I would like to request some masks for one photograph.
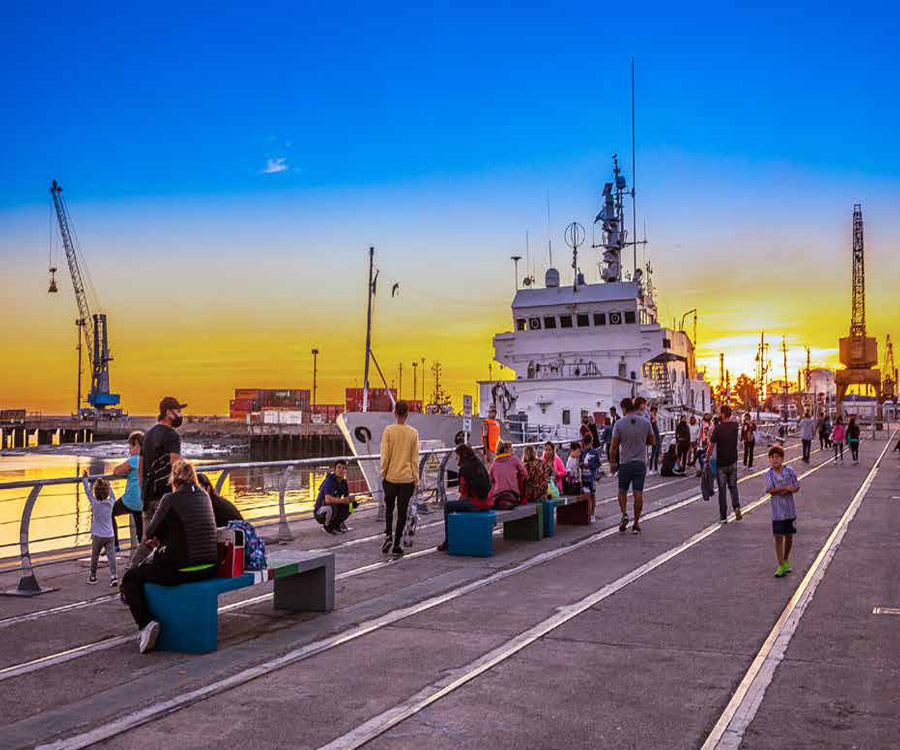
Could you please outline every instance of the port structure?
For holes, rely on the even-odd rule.
[[[59,231],[71,277],[78,310],[76,324],[81,332],[79,339],[79,364],[77,413],[81,416],[95,416],[114,417],[121,416],[121,409],[115,408],[120,402],[120,396],[110,392],[109,364],[112,360],[108,344],[106,313],[92,312],[85,286],[83,273],[78,257],[73,226],[62,193],[62,187],[54,180],[51,185],[50,192],[57,218]],[[87,350],[91,372],[91,388],[87,400],[90,408],[82,408],[81,397],[81,346],[82,336]],[[51,280],[50,293],[57,291],[54,275],[56,269],[51,267]]]
[[[863,219],[861,204],[854,204],[852,224],[852,244],[851,319],[849,336],[840,338],[839,345],[839,358],[845,369],[837,370],[835,377],[837,396],[837,414],[842,415],[842,403],[850,387],[856,385],[874,389],[878,404],[878,417],[879,421],[883,399],[881,375],[878,368],[877,343],[876,338],[866,336],[865,273]]]

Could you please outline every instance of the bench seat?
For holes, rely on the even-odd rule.
[[[333,609],[334,593],[334,553],[283,550],[271,553],[267,558],[267,568],[259,571],[248,571],[234,578],[214,578],[171,586],[146,582],[144,589],[149,608],[161,627],[156,646],[157,650],[193,653],[205,653],[217,650],[217,630],[218,596],[223,593],[274,581],[274,609],[291,611],[329,611]]]
[[[487,557],[493,555],[493,528],[498,522],[503,524],[504,540],[539,541],[543,536],[543,510],[540,504],[524,504],[509,510],[501,510],[458,512],[450,513],[447,522],[448,550],[451,555]]]

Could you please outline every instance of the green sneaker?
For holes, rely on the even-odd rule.
[[[783,565],[785,572],[786,573],[790,573],[791,569],[790,564],[788,560],[785,560],[784,564]]]
[[[787,572],[787,568],[785,564],[781,564],[777,569],[774,576],[779,578],[785,576]]]

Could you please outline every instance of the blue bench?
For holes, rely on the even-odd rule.
[[[449,555],[487,557],[493,556],[493,528],[498,522],[503,524],[505,540],[539,541],[543,536],[544,511],[540,504],[525,504],[510,510],[502,510],[459,512],[449,513],[447,524],[448,548]]]
[[[333,609],[334,595],[334,554],[325,552],[280,551],[270,554],[267,559],[268,567],[260,571],[249,571],[240,576],[232,578],[215,578],[172,586],[146,583],[144,590],[151,613],[160,626],[160,631],[156,644],[156,650],[194,653],[205,653],[217,650],[217,630],[218,596],[224,593],[274,580],[274,608],[279,610],[298,611],[329,611]]]

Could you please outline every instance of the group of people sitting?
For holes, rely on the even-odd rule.
[[[448,548],[446,529],[449,514],[455,512],[475,512],[496,509],[509,509],[521,504],[538,502],[565,494],[590,493],[591,521],[594,522],[595,504],[594,491],[600,466],[600,451],[593,443],[593,437],[589,432],[582,435],[582,440],[570,443],[568,459],[564,464],[553,442],[547,440],[540,454],[533,446],[526,446],[521,460],[513,453],[511,443],[499,439],[496,445],[496,455],[488,468],[470,445],[458,444],[455,450],[458,466],[459,498],[444,503],[445,537],[437,550],[445,552]]]

